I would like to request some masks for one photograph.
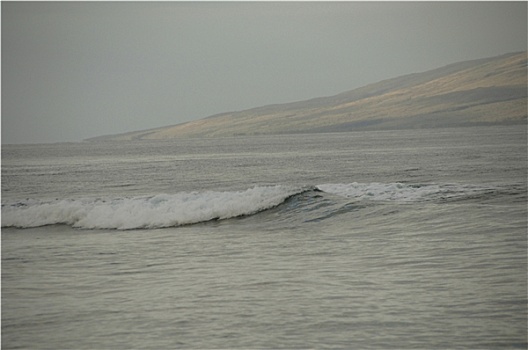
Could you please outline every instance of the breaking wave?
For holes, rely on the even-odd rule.
[[[50,202],[27,201],[9,205],[3,205],[2,212],[2,227],[16,227],[25,228],[56,224],[65,224],[76,228],[93,229],[117,229],[121,230],[147,228],[158,228],[185,225],[219,219],[224,219],[253,214],[276,206],[285,201],[288,197],[304,191],[305,189],[282,186],[253,187],[244,191],[218,192],[213,191],[171,194],[162,194],[151,197],[141,197],[120,199],[74,200],[62,200]]]
[[[298,198],[302,207],[304,197],[299,195],[309,192],[322,192],[328,196],[334,195],[349,202],[374,202],[378,201],[409,202],[467,198],[493,193],[495,189],[488,187],[454,184],[439,185],[435,184],[422,185],[397,183],[350,183],[348,184],[325,184],[309,187],[298,187],[278,185],[274,186],[259,186],[241,191],[220,191],[184,192],[173,194],[162,194],[146,197],[93,199],[73,199],[49,201],[29,200],[2,204],[2,227],[11,227],[26,228],[58,224],[62,224],[84,229],[114,229],[121,230],[171,227],[251,215],[277,207],[293,197]]]

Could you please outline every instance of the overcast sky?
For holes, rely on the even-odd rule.
[[[262,2],[2,2],[1,6],[2,54],[2,143],[29,143],[79,141],[91,137],[172,125],[221,113],[336,94],[382,80],[410,73],[421,72],[455,62],[527,50],[527,2],[517,2]]]

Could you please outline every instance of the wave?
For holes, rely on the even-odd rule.
[[[51,202],[28,201],[2,205],[2,227],[13,227],[26,228],[57,224],[65,224],[76,228],[91,229],[116,229],[121,230],[171,227],[249,215],[277,206],[293,195],[306,191],[306,188],[296,188],[277,185],[250,188],[244,191],[218,192],[214,191],[170,194],[161,194],[151,197],[141,197],[118,199],[101,199],[59,200]]]
[[[161,228],[193,224],[215,220],[219,220],[251,215],[277,207],[293,198],[298,198],[295,211],[302,210],[302,206],[314,208],[313,200],[322,200],[317,196],[306,197],[300,195],[309,192],[323,192],[327,195],[343,198],[348,202],[374,202],[378,201],[405,202],[448,200],[477,197],[496,192],[494,188],[481,186],[454,184],[439,184],[367,183],[354,183],[344,184],[321,184],[316,186],[300,187],[279,185],[273,186],[258,186],[241,191],[222,191],[184,192],[173,194],[161,194],[149,197],[91,199],[75,199],[48,201],[30,200],[2,204],[2,227],[26,228],[58,224],[63,224],[82,229],[115,229],[120,230]],[[284,210],[291,210],[291,205],[287,205]]]
[[[465,198],[472,196],[479,196],[486,193],[494,193],[497,189],[493,187],[464,184],[416,184],[394,183],[359,183],[356,182],[347,184],[325,184],[317,185],[316,188],[324,192],[334,194],[339,196],[361,200],[410,202],[434,200],[449,200]]]

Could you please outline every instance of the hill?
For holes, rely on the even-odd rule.
[[[265,106],[242,111],[223,113],[199,120],[161,128],[93,138],[89,141],[112,140],[161,139],[181,137],[199,137],[291,133],[336,132],[343,131],[451,127],[506,124],[527,124],[527,52],[522,52],[457,63],[426,72],[411,74],[379,82],[333,96],[317,98],[304,101]]]

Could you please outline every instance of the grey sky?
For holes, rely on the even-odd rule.
[[[527,50],[527,2],[518,2],[251,2],[2,2],[2,143],[27,143],[77,141],[90,137],[171,125],[219,113],[336,94],[385,79],[409,73],[424,71],[455,62]]]

